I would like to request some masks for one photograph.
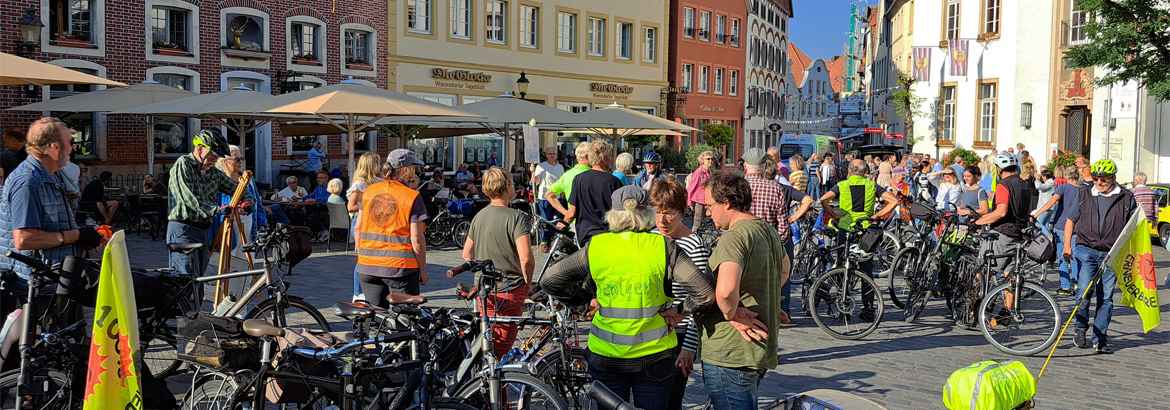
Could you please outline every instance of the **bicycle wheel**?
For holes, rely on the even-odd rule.
[[[1056,301],[1048,292],[1038,285],[1030,282],[1023,283],[1022,296],[1013,301],[1014,283],[1008,282],[997,286],[991,289],[980,305],[979,309],[981,328],[985,337],[993,346],[1006,353],[1023,356],[1028,356],[1046,350],[1057,339],[1061,321],[1061,314]],[[1016,310],[1008,307],[1013,305],[1017,305]]]
[[[462,248],[466,242],[471,224],[466,218],[454,223],[450,229],[450,235],[457,248]]]
[[[886,229],[883,233],[883,238],[876,249],[873,259],[873,263],[874,273],[878,273],[880,277],[885,277],[889,275],[894,261],[895,256],[903,247],[896,234]]]
[[[1048,263],[1037,262],[1028,257],[1024,256],[1020,268],[1020,273],[1024,275],[1024,279],[1028,282],[1034,283],[1043,287],[1048,273],[1049,273],[1049,267]]]
[[[888,293],[890,294],[892,304],[899,308],[905,309],[913,287],[909,280],[908,276],[913,276],[920,267],[918,266],[919,258],[921,254],[919,250],[915,248],[906,248],[901,250],[894,256],[889,277]]]
[[[154,323],[144,326],[140,325],[143,362],[156,378],[164,379],[176,374],[183,363],[177,358],[177,318],[185,316],[187,312],[194,310],[193,302],[184,298],[180,298],[175,301],[172,311],[165,312],[161,311],[156,313],[173,316],[160,323]]]
[[[428,247],[438,247],[443,245],[446,241],[448,237],[446,234],[445,225],[443,221],[434,221],[428,224],[424,233]]]
[[[557,390],[572,409],[591,409],[593,401],[585,394],[584,386],[590,383],[591,377],[588,373],[587,356],[584,348],[578,347],[572,347],[569,351],[568,363],[562,363],[560,356],[562,350],[558,349],[546,352],[535,358],[532,364],[533,374]]]
[[[288,306],[284,307],[285,317],[285,327],[290,327],[314,331],[322,331],[327,332],[331,331],[331,326],[320,311],[300,298],[288,297]],[[276,324],[276,301],[274,297],[261,302],[247,314],[246,319],[263,319],[270,323]]]
[[[806,279],[810,277],[810,272],[813,268],[813,263],[815,249],[807,242],[802,242],[801,249],[798,249],[793,258],[789,279],[789,284],[802,284]]]
[[[181,410],[196,410],[243,409],[241,403],[234,403],[232,398],[239,386],[233,377],[218,373],[211,373],[195,383],[183,398],[181,406]]]
[[[925,308],[929,299],[937,277],[937,258],[933,252],[923,257],[919,257],[916,264],[917,268],[910,271],[908,278],[908,282],[910,286],[909,298],[906,303],[907,306],[903,313],[903,320],[907,323],[912,323],[917,319]]]
[[[569,406],[560,398],[555,389],[544,382],[529,374],[516,372],[502,372],[499,381],[500,390],[498,394],[503,402],[498,404],[500,408],[513,409],[530,409],[537,410],[546,409],[569,410]],[[482,376],[478,376],[461,387],[454,396],[464,403],[477,408],[492,408],[488,393],[488,380]]]
[[[71,392],[70,380],[64,372],[53,370],[42,370],[33,375],[32,383],[45,389],[45,395],[38,397],[44,400],[32,403],[32,408],[51,410],[79,410],[83,408],[83,397],[75,395]],[[13,410],[21,408],[17,389],[21,370],[15,369],[0,375],[0,409],[7,410]]]
[[[829,335],[839,339],[853,340],[862,338],[873,332],[879,325],[882,317],[884,301],[871,275],[855,270],[839,268],[828,272],[816,280],[811,288],[810,294],[809,309],[816,324]]]

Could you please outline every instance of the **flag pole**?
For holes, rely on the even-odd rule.
[[[1036,378],[1037,385],[1055,351],[1058,347],[1061,339],[1066,331],[1068,326],[1075,317],[1077,311],[1081,309],[1083,304],[1084,311],[1088,311],[1089,304],[1088,295],[1090,290],[1094,289],[1095,285],[1101,278],[1104,271],[1109,265],[1102,263],[1095,272],[1093,277],[1086,288],[1082,290],[1082,294],[1065,324],[1062,328],[1057,340],[1053,344],[1040,372]]]

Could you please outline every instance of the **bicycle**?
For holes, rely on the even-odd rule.
[[[449,240],[453,241],[457,247],[462,247],[466,240],[471,225],[470,215],[474,206],[470,200],[435,199],[434,201],[441,210],[428,222],[424,233],[428,246],[437,247],[441,246]]]
[[[557,222],[551,221],[537,215],[533,215],[534,225],[538,226],[538,230],[548,229],[553,232],[554,238],[549,248],[549,256],[540,270],[534,277],[534,283],[539,283],[544,274],[549,267],[579,250],[578,246],[575,239],[575,234],[566,227],[564,228],[557,226]]]
[[[978,273],[984,283],[990,283],[991,279],[1006,274],[1006,278],[988,289],[972,306],[976,306],[979,327],[988,342],[1003,352],[1015,355],[1028,356],[1047,349],[1059,336],[1061,317],[1060,309],[1054,297],[1038,283],[1027,279],[1029,275],[1025,270],[1031,260],[1026,256],[1027,241],[1021,241],[1013,245],[1014,249],[1004,254],[993,254],[991,250],[984,251],[981,255]],[[986,230],[976,237],[982,241],[994,241],[1000,234],[990,230]],[[1010,259],[1006,272],[997,272],[994,261],[1000,259]],[[1039,229],[1034,226],[1022,229],[1024,237],[1033,237]]]
[[[449,278],[468,271],[479,274],[477,281],[479,324],[479,333],[472,347],[472,356],[482,357],[482,366],[473,377],[454,389],[452,396],[493,410],[521,408],[550,408],[564,410],[569,408],[557,393],[557,389],[531,374],[529,364],[523,362],[503,363],[493,355],[492,334],[489,322],[500,323],[511,323],[521,326],[529,324],[542,325],[551,325],[554,321],[525,317],[488,316],[486,302],[490,295],[491,284],[506,280],[506,275],[489,260],[467,262],[446,272]],[[461,373],[472,364],[466,362],[460,366]]]
[[[884,309],[884,301],[882,295],[872,277],[872,273],[859,271],[855,267],[861,262],[874,256],[869,250],[865,250],[855,245],[866,233],[873,235],[869,229],[860,229],[847,233],[845,242],[828,250],[837,253],[836,262],[833,269],[820,276],[811,286],[808,308],[816,324],[829,335],[839,339],[853,340],[862,338],[872,333],[880,324]],[[872,220],[866,216],[855,220],[856,227]]]
[[[158,377],[163,378],[177,374],[182,364],[178,357],[177,337],[179,330],[174,320],[196,310],[197,303],[192,303],[201,299],[203,284],[240,278],[258,278],[233,305],[218,316],[231,317],[238,316],[263,289],[268,295],[244,316],[245,320],[263,318],[282,327],[297,327],[330,332],[332,327],[320,311],[302,298],[288,294],[289,283],[283,280],[285,263],[282,261],[288,251],[281,252],[292,232],[292,227],[282,224],[278,224],[266,232],[258,235],[254,242],[243,245],[242,251],[263,254],[264,266],[260,269],[198,277],[178,274],[164,268],[157,271],[187,278],[169,304],[162,306],[159,312],[170,312],[174,316],[158,315],[142,333],[142,343],[145,348],[144,357],[149,367],[163,369]],[[201,243],[168,244],[169,251],[190,255],[205,246]],[[270,251],[279,251],[278,260],[274,262],[270,259]],[[273,278],[274,271],[278,277]]]

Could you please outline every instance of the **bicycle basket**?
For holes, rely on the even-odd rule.
[[[472,213],[473,209],[473,201],[467,200],[455,200],[457,201],[452,201],[447,204],[447,209],[449,213],[456,215],[466,215]]]
[[[242,333],[242,320],[232,317],[217,317],[205,312],[190,312],[187,316],[178,318],[177,323],[179,331],[177,342],[179,359],[191,364],[230,372],[243,369],[259,370],[260,349],[258,340]]]
[[[1052,262],[1056,260],[1056,251],[1054,243],[1044,233],[1037,232],[1027,246],[1027,256],[1037,262],[1044,263]]]
[[[934,211],[932,208],[922,203],[915,202],[911,207],[910,212],[911,216],[915,219],[920,220],[927,220],[933,215]]]

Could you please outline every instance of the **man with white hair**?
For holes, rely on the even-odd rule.
[[[1133,188],[1129,189],[1133,193],[1134,198],[1144,211],[1151,225],[1151,229],[1156,229],[1159,210],[1157,204],[1158,199],[1156,194],[1152,189],[1145,185],[1147,181],[1147,176],[1144,172],[1139,172],[1134,175],[1133,182]]]

